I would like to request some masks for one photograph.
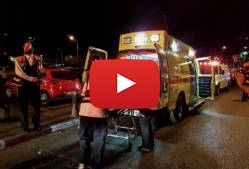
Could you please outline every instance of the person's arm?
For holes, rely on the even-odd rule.
[[[86,96],[87,88],[87,86],[88,82],[86,80],[83,85],[82,92],[81,91],[81,96],[84,97]]]
[[[40,76],[46,75],[45,74],[45,70],[43,66],[43,60],[42,56],[34,55],[34,59],[37,60],[37,71],[39,75]],[[36,58],[38,59],[35,59]]]
[[[33,82],[37,82],[38,80],[38,78],[37,77],[33,77],[28,75],[23,71],[18,62],[16,58],[15,61],[15,69],[14,67],[15,74],[21,78],[25,79],[25,80]]]

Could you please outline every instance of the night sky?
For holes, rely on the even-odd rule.
[[[105,49],[113,56],[117,52],[119,37],[120,34],[134,31],[150,29],[166,29],[169,34],[191,45],[203,54],[211,49],[215,49],[219,50],[222,45],[226,45],[232,48],[238,48],[238,43],[244,43],[243,37],[249,36],[249,1],[243,1],[239,0],[233,1],[215,0],[218,2],[212,1],[201,1],[193,0],[183,1],[173,0],[169,1],[165,0],[128,0],[118,1],[120,0],[100,1],[95,0],[87,1],[72,0],[56,1],[45,1],[36,0],[30,1],[16,0],[0,1],[0,17],[1,21],[0,28],[0,39],[1,45],[17,49],[21,48],[24,42],[29,36],[36,37],[36,49],[50,51],[61,49],[66,50],[75,46],[67,39],[67,34],[71,33],[76,36],[80,49],[80,56],[85,57],[87,46],[93,46]],[[245,43],[248,45],[248,39]]]

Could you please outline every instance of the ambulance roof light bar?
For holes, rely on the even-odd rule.
[[[148,43],[148,38],[150,42],[159,42],[160,36],[158,33],[152,34],[148,37],[146,33],[142,32],[138,33],[134,38],[134,42],[135,46],[146,45],[144,44]]]

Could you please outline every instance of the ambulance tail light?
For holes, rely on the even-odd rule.
[[[215,66],[219,65],[219,62],[217,61],[212,61],[212,65]]]
[[[208,65],[210,65],[210,62],[208,61],[202,61],[204,62],[199,62],[199,64],[203,66]]]

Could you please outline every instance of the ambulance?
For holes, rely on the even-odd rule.
[[[214,75],[207,76],[200,74],[200,68],[196,56],[196,52],[194,48],[170,35],[164,30],[151,30],[147,31],[142,31],[126,33],[120,35],[117,59],[136,59],[151,60],[157,63],[160,73],[160,98],[156,106],[150,109],[153,110],[158,110],[169,114],[172,122],[178,122],[182,120],[187,116],[189,112],[200,107],[204,103],[206,99],[213,99],[214,81]],[[148,83],[154,83],[150,81],[150,77],[148,77]],[[147,76],[145,74],[140,76]]]
[[[218,96],[219,95],[221,90],[228,91],[231,83],[231,76],[230,71],[231,73],[229,66],[216,60],[211,60],[211,56],[206,56],[208,57],[202,57],[198,59],[197,58],[200,68],[200,74],[203,76],[214,76],[215,80],[214,79],[215,87],[213,91],[212,89],[212,95]]]

